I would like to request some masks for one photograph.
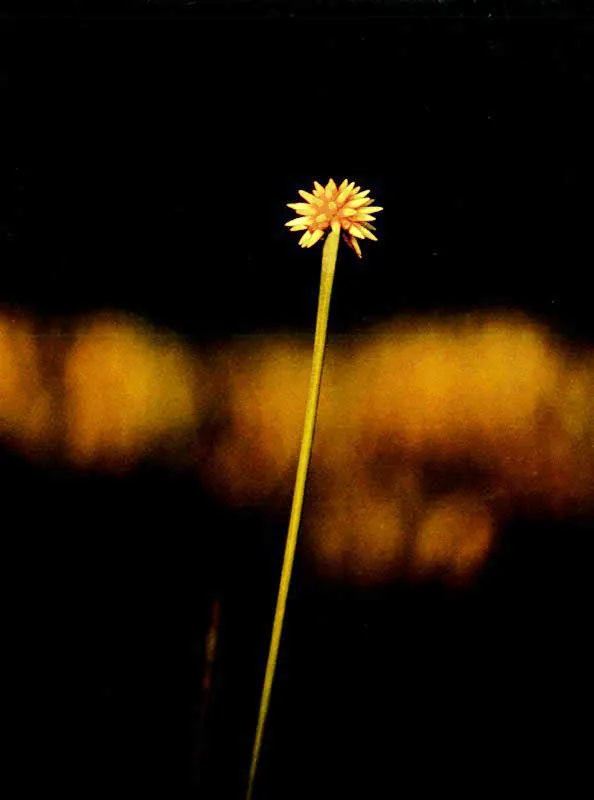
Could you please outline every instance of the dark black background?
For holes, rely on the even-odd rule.
[[[165,3],[21,3],[3,24],[6,211],[2,218],[2,302],[49,320],[104,308],[129,309],[200,344],[267,331],[312,332],[320,252],[302,251],[282,223],[293,214],[284,205],[314,181],[348,177],[369,188],[380,206],[377,243],[367,243],[362,263],[343,249],[333,299],[331,333],[354,333],[405,311],[443,313],[499,308],[523,310],[578,343],[594,341],[591,295],[594,158],[594,19],[590,10],[557,3]],[[3,450],[4,509],[18,521],[4,530],[10,628],[6,657],[15,668],[5,693],[15,704],[15,750],[23,760],[22,778],[77,796],[106,796],[122,789],[135,795],[242,797],[280,561],[284,522],[213,506],[190,476],[147,463],[125,482],[33,467]],[[540,791],[554,783],[564,795],[585,777],[587,732],[592,710],[589,660],[592,522],[516,520],[475,588],[457,593],[436,586],[392,587],[363,593],[318,585],[299,565],[259,784],[259,797],[417,797],[429,792]],[[208,603],[215,592],[223,596],[222,640],[201,787],[196,784],[197,714]]]

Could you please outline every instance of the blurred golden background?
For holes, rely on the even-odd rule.
[[[365,334],[329,343],[303,526],[304,541],[312,563],[324,577],[367,584],[402,578],[439,577],[452,584],[468,582],[486,560],[502,523],[518,510],[539,517],[592,516],[594,507],[594,351],[561,340],[528,318],[516,315],[466,315],[443,320],[415,317],[393,321]],[[124,475],[147,456],[188,465],[214,498],[230,506],[288,510],[296,465],[311,356],[310,340],[285,336],[249,337],[201,349],[129,315],[105,313],[44,329],[33,317],[6,312],[0,314],[0,431],[6,444],[31,458],[69,464],[72,468]]]

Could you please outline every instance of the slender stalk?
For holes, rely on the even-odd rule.
[[[195,777],[196,785],[200,786],[202,778],[204,757],[207,740],[207,723],[213,692],[213,673],[216,656],[221,616],[221,597],[215,597],[212,603],[210,620],[205,643],[204,664],[202,683],[202,689],[198,725],[196,757],[196,768]]]
[[[252,755],[247,795],[245,800],[251,800],[252,796],[264,731],[270,703],[271,691],[277,663],[280,642],[301,516],[306,481],[311,455],[318,405],[325,350],[330,301],[339,241],[339,233],[331,231],[326,239],[323,250],[319,297],[312,363],[302,439],[287,537],[269,650],[260,704],[256,735]]]

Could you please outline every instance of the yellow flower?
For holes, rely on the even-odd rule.
[[[371,214],[384,210],[380,207],[370,205],[374,202],[368,195],[370,190],[360,191],[360,187],[345,179],[339,187],[331,178],[325,188],[315,180],[313,194],[303,190],[298,192],[305,202],[286,204],[300,215],[285,224],[294,231],[305,231],[298,243],[303,247],[311,247],[321,239],[328,228],[337,231],[342,230],[345,241],[361,258],[361,250],[357,239],[365,239],[378,240],[370,231],[376,229],[369,223],[376,218]]]

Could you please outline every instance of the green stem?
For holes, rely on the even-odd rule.
[[[277,663],[280,642],[302,510],[307,473],[311,457],[313,439],[317,414],[331,295],[339,241],[339,232],[330,232],[326,239],[323,250],[319,297],[312,363],[304,424],[292,505],[272,632],[261,698],[255,741],[252,755],[247,795],[245,800],[251,800],[266,721],[270,703],[271,691]]]

